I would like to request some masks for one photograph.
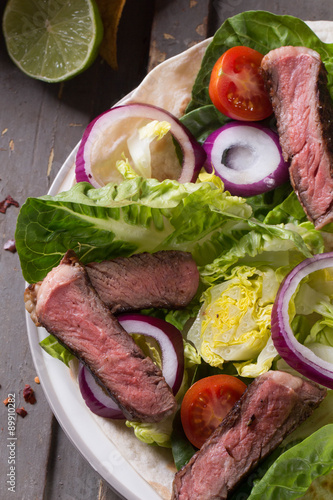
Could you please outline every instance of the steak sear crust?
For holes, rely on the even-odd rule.
[[[333,105],[327,86],[327,72],[318,53],[305,47],[284,46],[271,51],[264,56],[261,64],[268,88],[277,122],[277,127],[284,158],[291,161],[289,172],[292,185],[310,221],[319,229],[333,220],[333,178],[332,174],[333,156]]]
[[[311,382],[281,371],[270,371],[260,376],[254,380],[220,425],[202,447],[180,471],[176,474],[173,485],[173,499],[184,500],[225,500],[240,482],[267,456],[282,442],[284,438],[309,416],[325,397],[326,390]]]
[[[68,251],[59,265],[50,271],[37,290],[36,316],[38,321],[76,356],[85,363],[95,377],[106,389],[109,394],[118,404],[127,419],[144,422],[158,422],[176,410],[176,401],[160,370],[149,357],[145,356],[129,334],[124,330],[109,309],[102,301],[91,284],[85,269],[73,252]]]

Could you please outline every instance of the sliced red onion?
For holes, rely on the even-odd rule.
[[[289,165],[283,158],[278,135],[270,129],[261,125],[252,123],[235,121],[225,125],[208,136],[203,146],[207,154],[207,158],[205,168],[209,173],[213,171],[221,178],[227,191],[236,196],[248,197],[263,193],[274,189],[289,179]]]
[[[79,387],[84,400],[90,410],[101,417],[115,419],[126,419],[118,406],[97,382],[87,367],[82,364],[80,364],[78,377]]]
[[[137,333],[153,338],[158,344],[161,350],[162,366],[162,373],[167,383],[172,389],[175,395],[178,391],[182,383],[184,368],[184,359],[183,340],[182,335],[179,330],[169,323],[161,319],[140,314],[123,314],[118,317],[119,323],[127,332],[132,334]],[[107,394],[97,382],[89,370],[81,363],[78,378],[80,390],[87,405],[92,412],[102,417],[114,419],[124,419],[125,417],[115,402]]]
[[[319,357],[307,347],[299,343],[295,337],[290,324],[290,320],[288,312],[289,303],[301,280],[312,272],[333,266],[333,252],[316,255],[303,261],[292,270],[283,281],[278,292],[272,311],[271,322],[271,327],[272,339],[276,349],[286,363],[303,375],[312,380],[333,390],[333,364]]]
[[[182,335],[179,330],[169,323],[159,318],[133,313],[135,314],[123,314],[117,317],[120,323],[127,332],[141,334],[154,339],[159,345],[161,351],[162,365],[162,369],[163,375],[167,383],[172,389],[175,395],[178,391],[182,382],[184,367],[184,352]]]
[[[180,183],[191,182],[195,181],[205,161],[206,157],[205,151],[188,130],[181,123],[178,119],[168,112],[158,107],[152,105],[137,103],[131,103],[126,105],[114,107],[95,118],[87,127],[84,133],[76,156],[75,167],[76,178],[77,182],[90,182],[95,188],[103,187],[94,177],[92,170],[92,153],[95,143],[107,129],[120,123],[122,120],[130,118],[141,118],[150,120],[165,121],[169,122],[171,126],[170,131],[175,140],[179,143],[183,157],[181,174],[178,180]]]

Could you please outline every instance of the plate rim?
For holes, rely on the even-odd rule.
[[[63,392],[65,388],[64,384],[69,387],[75,383],[68,367],[64,364],[48,355],[40,347],[39,342],[49,334],[44,328],[37,327],[31,318],[29,313],[25,310],[27,332],[30,350],[35,368],[48,404],[53,414],[70,441],[90,465],[110,486],[120,497],[126,500],[158,500],[162,498],[123,456],[118,448],[106,434],[85,404],[77,389],[74,394],[80,398],[76,402],[82,413],[73,417],[67,409],[67,399]],[[62,191],[62,187],[66,184],[74,182],[75,175],[74,168],[75,157],[81,141],[79,141],[64,162],[51,185],[47,194],[53,196]],[[78,433],[79,422],[84,415],[84,422],[89,425],[88,430],[92,428],[95,438],[93,444]],[[113,106],[123,105],[128,101],[134,91],[131,91]],[[107,464],[102,463],[96,452],[100,452],[99,446],[105,447],[107,442],[107,448],[103,449],[103,454]],[[121,475],[125,475],[126,483],[118,478],[121,467],[123,470]],[[58,395],[60,392],[65,403],[62,403]],[[108,460],[107,454],[112,458],[107,468]],[[57,380],[52,380],[52,376],[57,375]]]
[[[31,319],[27,311],[26,316],[29,344],[34,364],[46,399],[56,419],[71,442],[98,474],[125,500],[157,500],[161,498],[149,484],[122,455],[118,448],[104,432],[102,428],[96,421],[80,395],[78,388],[72,392],[76,382],[71,375],[70,369],[58,360],[51,357],[42,350],[39,343],[48,333],[42,328],[36,326]],[[78,432],[84,422],[86,432],[82,437]],[[125,473],[127,480],[127,485],[117,478]],[[69,408],[72,404],[79,412],[73,415]],[[69,399],[66,389],[71,393]],[[130,484],[129,479],[137,481]],[[121,473],[120,468],[126,469]]]
[[[56,389],[50,378],[50,374],[45,363],[57,368],[50,373],[59,373],[67,384],[75,384],[70,371],[64,364],[46,354],[39,345],[39,341],[43,339],[47,333],[44,329],[36,326],[31,319],[29,314],[26,310],[26,324],[31,355],[44,393],[48,404],[60,425],[70,441],[90,465],[110,486],[120,497],[126,500],[161,500],[161,497],[121,454],[121,452],[106,434],[85,405],[77,389],[75,392],[76,396],[80,396],[81,413],[86,417],[99,437],[99,442],[107,442],[109,454],[114,454],[115,462],[121,462],[112,464],[114,470],[110,472],[105,464],[103,465],[96,455],[78,433],[74,423],[78,423],[77,418],[73,421],[67,414],[62,405],[58,406],[56,404],[59,399]],[[76,153],[80,143],[79,141],[64,162],[51,185],[48,194],[53,196],[62,190],[62,186],[66,183],[74,181],[74,162]],[[160,67],[183,55],[184,51],[162,62],[146,75],[139,86],[154,75],[155,69],[159,71]],[[115,106],[125,104],[131,97],[135,90],[123,97]],[[120,480],[116,475],[125,466],[126,482]],[[314,32],[316,21],[306,21]],[[134,484],[129,485],[131,479],[135,480]],[[204,39],[199,44],[205,43]],[[122,456],[124,462],[120,461]],[[73,436],[78,436],[75,440]]]

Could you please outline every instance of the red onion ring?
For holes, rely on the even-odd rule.
[[[103,389],[98,383],[88,368],[80,362],[78,378],[79,386],[83,399],[90,410],[97,415],[105,418],[116,419],[125,419],[124,415],[116,403]]]
[[[292,270],[286,277],[279,288],[272,311],[271,322],[271,332],[274,345],[281,357],[293,368],[303,375],[312,380],[333,390],[333,364],[326,361],[316,355],[307,347],[299,343],[295,337],[290,325],[288,310],[289,303],[301,280],[312,272],[329,267],[333,267],[333,252],[316,255],[303,261]]]
[[[162,372],[167,383],[172,389],[175,395],[181,386],[184,369],[184,359],[183,340],[182,335],[179,330],[169,323],[161,319],[140,314],[122,314],[118,318],[120,324],[127,332],[141,334],[155,339],[159,346],[161,351],[162,365]],[[106,393],[98,383],[87,367],[81,364],[79,370],[78,378],[80,391],[87,405],[92,412],[102,417],[114,419],[124,419],[125,417],[115,402]]]
[[[163,375],[167,383],[176,395],[182,382],[184,367],[184,351],[182,335],[178,329],[171,324],[159,318],[133,313],[135,314],[123,314],[118,316],[118,320],[122,327],[128,332],[141,334],[155,339],[159,346],[161,351],[162,365],[162,369]]]
[[[221,178],[227,191],[236,196],[248,197],[263,193],[274,189],[289,179],[289,165],[283,158],[278,135],[270,129],[259,124],[237,121],[226,124],[208,136],[203,146],[207,154],[205,169],[210,173],[214,170],[216,175]]]
[[[206,155],[204,150],[194,137],[180,121],[170,113],[158,107],[152,105],[137,103],[130,103],[130,104],[114,107],[95,118],[87,127],[83,135],[76,157],[75,166],[76,182],[88,182],[97,188],[102,187],[93,176],[90,156],[94,143],[106,129],[125,118],[146,118],[151,120],[166,121],[171,125],[170,132],[179,144],[182,151],[183,157],[182,170],[178,182],[182,183],[195,181],[206,159]]]

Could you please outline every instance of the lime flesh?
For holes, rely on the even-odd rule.
[[[94,0],[8,0],[3,19],[3,29],[8,53],[16,65],[25,73],[32,77],[49,82],[57,82],[69,79],[89,67],[96,57],[103,35],[103,26]]]

